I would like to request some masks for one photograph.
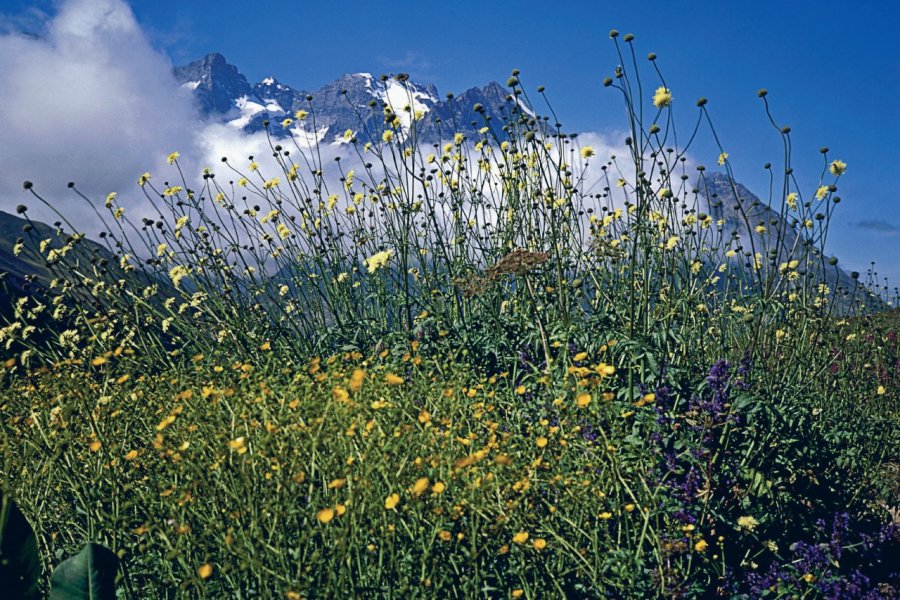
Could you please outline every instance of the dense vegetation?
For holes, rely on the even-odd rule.
[[[479,139],[467,139],[445,122],[447,141],[429,149],[416,141],[417,113],[382,105],[383,130],[347,131],[356,167],[323,164],[321,151],[272,138],[272,157],[206,171],[196,190],[172,153],[172,183],[144,173],[139,188],[166,218],[130,220],[126,201],[111,193],[104,253],[84,251],[82,237],[42,238],[32,226],[14,249],[51,272],[46,290],[21,297],[0,337],[6,353],[0,400],[2,478],[37,532],[46,571],[91,540],[105,545],[121,558],[119,587],[127,597],[805,597],[892,597],[897,591],[900,346],[896,317],[872,312],[893,300],[854,277],[853,289],[830,289],[825,241],[845,164],[826,155],[817,188],[804,190],[794,177],[788,151],[771,173],[770,221],[752,222],[749,206],[719,204],[707,188],[709,173],[686,154],[699,130],[715,134],[702,98],[691,131],[677,139],[673,115],[679,104],[649,56],[655,92],[646,98],[631,37],[612,34],[621,62],[605,85],[622,95],[628,113],[626,153],[594,166],[596,152],[542,117],[514,71],[506,119],[484,120]],[[736,186],[724,147],[717,160],[732,189]],[[774,125],[789,150],[790,129]],[[294,118],[315,119],[313,107]]]

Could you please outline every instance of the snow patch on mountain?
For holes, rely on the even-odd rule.
[[[235,106],[239,109],[241,116],[235,119],[228,121],[227,125],[236,129],[241,129],[250,123],[252,117],[266,109],[266,107],[252,100],[246,95],[235,100]]]
[[[320,128],[314,132],[309,131],[299,126],[290,129],[290,133],[299,147],[308,149],[316,147],[326,136],[329,128],[326,126]]]
[[[394,113],[399,119],[403,133],[408,133],[413,119],[417,113],[426,114],[438,100],[431,95],[421,91],[405,82],[401,82],[394,80],[388,80],[385,84],[385,89],[377,91],[376,96],[389,106]],[[429,101],[426,105],[422,100]]]
[[[536,118],[536,113],[524,102],[516,95],[516,101],[521,110],[526,114],[532,118]]]

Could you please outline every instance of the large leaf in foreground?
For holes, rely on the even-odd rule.
[[[0,491],[0,560],[0,589],[5,598],[24,599],[38,599],[38,586],[41,568],[36,538],[32,528],[11,498]]]
[[[115,579],[118,567],[118,559],[114,553],[105,547],[90,542],[78,554],[62,562],[54,571],[51,578],[50,600],[104,600],[116,598]]]

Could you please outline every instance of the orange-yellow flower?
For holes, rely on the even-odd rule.
[[[404,383],[404,379],[398,375],[391,373],[385,374],[385,382],[390,385],[401,385]]]
[[[425,492],[428,488],[430,483],[428,477],[423,477],[416,480],[416,481],[411,488],[411,491],[413,495],[417,496]]]
[[[316,514],[317,520],[322,523],[325,524],[329,523],[335,516],[335,512],[331,507],[320,509]]]

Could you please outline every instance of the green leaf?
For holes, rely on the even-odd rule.
[[[2,505],[0,512],[0,588],[4,597],[18,599],[39,599],[38,587],[41,570],[41,566],[36,537],[31,527],[12,499],[0,491],[0,501]]]
[[[105,547],[90,542],[79,553],[60,564],[54,571],[51,578],[50,600],[111,600],[116,598],[115,579],[118,567],[118,559],[114,553]]]

